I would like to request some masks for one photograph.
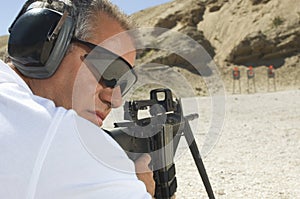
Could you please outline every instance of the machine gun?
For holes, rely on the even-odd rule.
[[[126,152],[130,159],[135,160],[143,153],[149,153],[152,159],[151,163],[154,169],[154,179],[156,183],[155,192],[155,199],[168,199],[172,197],[176,191],[177,187],[176,173],[174,159],[175,154],[181,137],[184,136],[188,144],[199,173],[201,177],[209,198],[214,199],[214,195],[202,160],[188,121],[198,118],[198,114],[192,114],[187,116],[183,116],[182,107],[178,99],[173,100],[172,93],[169,89],[155,89],[150,92],[150,100],[144,100],[125,102],[124,109],[125,112],[124,117],[125,120],[129,120],[129,122],[123,122],[115,123],[115,128],[107,132],[115,139]],[[149,109],[150,117],[139,119],[139,111]]]

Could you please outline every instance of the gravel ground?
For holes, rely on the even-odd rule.
[[[268,198],[291,199],[300,198],[300,128],[299,124],[300,120],[300,90],[295,90],[291,91],[286,91],[270,93],[259,93],[248,95],[231,95],[226,97],[226,116],[224,120],[223,128],[218,137],[218,141],[209,153],[205,152],[202,147],[208,133],[208,126],[213,125],[210,120],[211,116],[210,111],[211,102],[208,98],[202,97],[197,99],[200,105],[200,117],[198,121],[198,125],[193,125],[194,132],[198,146],[201,150],[204,163],[216,198],[224,199],[231,198]],[[176,194],[177,198],[208,198],[205,191],[204,187],[189,150],[180,148],[176,161],[178,187]],[[185,107],[189,108],[193,111],[194,108],[189,103],[185,103]]]

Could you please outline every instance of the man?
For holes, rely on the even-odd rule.
[[[126,75],[119,72],[124,70],[133,78],[131,68],[134,64],[135,54],[133,41],[126,33],[119,37],[114,37],[131,28],[125,16],[106,0],[74,1],[70,11],[61,13],[59,20],[51,30],[53,31],[48,38],[42,49],[31,50],[38,47],[27,44],[39,37],[47,21],[52,22],[57,15],[56,11],[52,10],[52,0],[36,10],[41,4],[31,5],[32,1],[27,1],[26,9],[22,10],[12,26],[9,43],[10,67],[0,62],[0,186],[0,198],[49,198],[53,199],[68,198],[151,198],[154,194],[154,186],[153,174],[148,167],[151,158],[146,154],[138,159],[134,165],[121,148],[112,138],[99,128],[112,108],[120,107],[122,96],[128,88],[110,80],[108,76],[113,76],[119,81]],[[67,14],[73,12],[74,23],[67,32],[67,47],[61,44],[59,34],[64,30],[63,26],[67,23]],[[96,57],[105,55],[116,58],[102,67],[108,69],[103,73],[101,66],[103,59],[99,59],[95,62]],[[51,47],[50,55],[44,53],[52,41],[58,46]],[[59,59],[53,56],[53,51],[57,51],[55,55],[62,58],[54,69],[52,68]],[[116,73],[111,71],[117,67],[121,68]],[[39,24],[34,29],[30,26],[34,23]],[[59,52],[64,46],[68,50],[64,52]],[[46,71],[38,72],[39,68],[46,68]],[[131,79],[127,78],[125,83],[130,83]],[[46,63],[41,67],[39,63]],[[34,61],[38,56],[38,62]],[[40,58],[37,53],[41,54]]]

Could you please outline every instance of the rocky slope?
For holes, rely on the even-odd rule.
[[[245,76],[247,67],[251,65],[255,67],[257,91],[267,91],[267,86],[266,67],[272,65],[275,67],[277,90],[294,89],[300,87],[300,18],[300,4],[298,0],[287,0],[283,3],[279,0],[209,0],[205,1],[193,0],[179,1],[181,0],[175,0],[163,5],[144,10],[133,15],[132,17],[140,27],[161,27],[186,34],[201,44],[212,57],[219,69],[228,92],[232,92],[232,87],[231,70],[236,66],[240,68],[242,76],[241,81],[242,92],[248,92],[247,79]],[[178,58],[172,54],[158,53],[149,53],[144,55],[143,61],[156,62],[160,62],[164,64],[179,66],[188,69],[192,68],[183,62],[177,62]],[[198,94],[206,94],[204,89],[197,88],[205,92],[198,92]],[[204,87],[203,83],[200,87]]]
[[[266,70],[269,65],[273,65],[275,68],[276,77],[275,81],[277,90],[296,89],[300,89],[300,4],[299,0],[285,0],[284,3],[280,0],[174,0],[165,4],[140,11],[131,16],[136,22],[139,27],[161,27],[167,29],[155,35],[155,42],[157,46],[170,46],[174,49],[180,49],[184,56],[178,56],[177,53],[148,48],[142,53],[139,61],[142,63],[147,62],[158,63],[172,66],[189,80],[197,95],[207,95],[208,91],[205,83],[194,69],[194,65],[186,60],[186,56],[191,57],[197,57],[199,56],[191,43],[175,37],[169,32],[176,32],[190,37],[202,46],[211,57],[218,68],[227,91],[232,94],[233,90],[232,69],[237,66],[241,71],[241,92],[246,93],[254,89],[248,86],[246,71],[248,66],[253,66],[256,74],[255,80],[256,86],[256,92],[267,92],[268,80],[266,74]],[[4,53],[5,47],[2,46],[7,40],[7,37],[1,38],[0,59]],[[205,71],[202,75],[210,75],[210,71]],[[199,63],[199,65],[209,64],[207,60],[203,63]]]
[[[0,59],[3,60],[4,60],[6,56],[7,46],[8,36],[0,36]]]

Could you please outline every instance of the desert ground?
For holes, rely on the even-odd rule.
[[[227,95],[226,99],[226,103],[224,123],[222,130],[219,135],[218,141],[208,153],[202,155],[205,166],[216,198],[226,199],[229,198],[268,198],[291,199],[300,198],[300,129],[299,125],[300,117],[300,90],[285,91],[266,93],[259,93],[248,95]],[[177,198],[208,198],[189,150],[187,149],[176,159],[177,177],[178,183]],[[204,142],[209,126],[215,124],[210,124],[210,99],[203,97],[196,98],[200,105],[200,113],[198,129],[195,133],[196,140],[200,149]]]

